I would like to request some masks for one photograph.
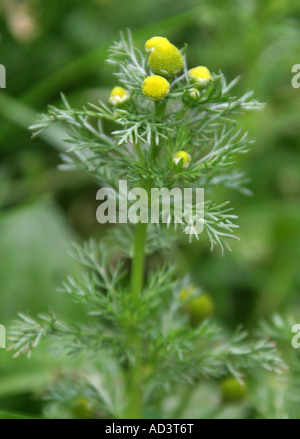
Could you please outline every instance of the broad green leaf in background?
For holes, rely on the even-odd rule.
[[[46,198],[38,201],[5,211],[0,217],[0,283],[1,287],[0,298],[0,322],[5,323],[15,317],[16,313],[23,310],[33,311],[33,312],[46,310],[50,307],[59,309],[65,314],[70,314],[70,307],[61,306],[64,302],[64,297],[54,291],[68,272],[72,272],[76,268],[68,254],[70,242],[75,237],[55,203]]]

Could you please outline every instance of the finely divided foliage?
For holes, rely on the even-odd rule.
[[[83,354],[87,363],[74,376],[64,379],[50,390],[49,398],[56,403],[71,402],[77,397],[84,397],[91,403],[93,416],[130,417],[142,416],[141,407],[160,403],[166,393],[171,391],[175,383],[192,383],[200,379],[219,378],[230,373],[240,379],[247,370],[259,365],[268,370],[281,371],[283,364],[273,345],[263,337],[259,340],[249,340],[243,331],[230,336],[214,323],[206,319],[195,328],[191,327],[179,296],[183,282],[176,279],[174,266],[166,265],[150,273],[142,287],[143,255],[172,248],[174,236],[165,235],[163,226],[149,225],[147,230],[129,225],[116,226],[100,245],[92,240],[82,246],[75,245],[72,255],[82,265],[82,273],[74,278],[69,276],[59,290],[76,302],[84,305],[88,313],[88,324],[66,323],[59,320],[52,311],[34,318],[21,313],[11,332],[12,350],[30,355],[42,338],[47,337],[55,354],[63,353],[68,355]],[[238,80],[228,84],[221,73],[213,76],[201,91],[192,91],[185,58],[183,72],[180,76],[169,78],[170,90],[167,98],[154,102],[142,93],[142,83],[151,73],[147,64],[147,54],[135,48],[129,33],[111,47],[108,60],[116,69],[117,82],[130,93],[130,99],[122,106],[110,107],[101,102],[76,110],[71,107],[64,96],[62,108],[49,107],[48,113],[41,116],[31,129],[37,134],[56,122],[61,123],[66,130],[66,151],[63,155],[63,169],[81,169],[87,171],[100,183],[117,190],[119,179],[128,179],[129,189],[136,186],[165,188],[204,187],[208,196],[216,185],[223,185],[247,193],[246,180],[241,172],[229,169],[235,162],[237,155],[247,151],[253,140],[236,125],[235,116],[246,110],[262,108],[249,92],[239,99],[229,94]],[[213,198],[205,201],[205,229],[212,247],[218,244],[229,249],[228,239],[235,238],[236,218],[227,202],[216,203]],[[192,159],[187,167],[173,161],[174,154],[184,149]],[[108,135],[103,126],[105,119],[120,127]],[[128,281],[128,261],[133,258],[130,285]],[[190,222],[187,218],[182,229]]]
[[[50,107],[47,115],[42,115],[32,129],[36,135],[55,122],[63,123],[69,136],[67,140],[71,147],[63,157],[65,162],[64,169],[83,169],[89,172],[101,183],[109,184],[117,190],[119,178],[127,179],[133,186],[142,180],[150,180],[153,187],[204,187],[208,196],[210,186],[223,185],[245,192],[243,174],[236,178],[226,169],[235,164],[237,154],[246,153],[253,141],[249,136],[236,126],[235,116],[246,110],[258,109],[263,106],[252,98],[252,93],[248,92],[239,99],[229,94],[236,83],[237,78],[228,85],[222,73],[214,76],[208,87],[195,99],[188,99],[191,86],[185,66],[183,74],[172,81],[166,111],[162,111],[167,102],[159,102],[154,112],[154,104],[142,94],[141,83],[150,72],[147,66],[147,56],[133,46],[130,33],[127,40],[122,34],[121,41],[111,47],[108,61],[118,69],[116,75],[119,81],[131,94],[131,98],[125,107],[111,108],[102,102],[79,110],[72,109],[64,96],[62,109]],[[236,217],[228,206],[224,210],[224,204],[219,205],[212,200],[207,201],[205,207],[205,217],[204,228],[210,240],[212,248],[217,244],[230,249],[227,239],[235,239]],[[172,155],[185,147],[192,158],[191,164],[188,168],[171,166]],[[103,131],[102,120],[113,121],[122,128],[112,131],[112,138]],[[157,147],[159,160],[150,160]],[[184,229],[194,220],[187,219],[182,225]]]

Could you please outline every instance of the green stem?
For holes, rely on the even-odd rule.
[[[127,394],[129,395],[128,402],[126,408],[125,415],[125,419],[141,419],[143,410],[143,402],[142,379],[142,365],[140,357],[136,357],[136,363],[130,367],[128,375],[127,390]],[[141,348],[141,343],[139,339],[135,336],[136,345],[134,346],[136,350],[140,352]]]
[[[144,159],[142,152],[141,147],[139,143],[136,144],[136,149],[138,157],[141,163],[142,161],[143,163]]]
[[[143,372],[142,355],[142,341],[136,333],[131,334],[132,340],[132,347],[135,353],[135,364],[131,366],[128,372],[128,376],[127,389],[129,397],[128,405],[124,416],[129,419],[136,419],[141,418],[142,414],[143,395],[142,390],[142,376]],[[139,299],[142,292],[144,274],[145,254],[145,250],[147,234],[147,228],[148,224],[140,222],[136,224],[134,243],[134,249],[131,273],[130,284],[131,293],[136,310],[138,313]],[[157,119],[165,113],[166,104],[166,100],[155,102],[155,116]],[[156,158],[157,152],[157,146],[153,139],[150,148],[149,160],[153,162]],[[151,183],[148,181],[144,183],[144,187],[149,195]],[[137,144],[137,150],[140,156],[139,146]]]
[[[178,405],[174,411],[172,417],[172,419],[181,419],[184,411],[188,405],[190,401],[194,391],[194,387],[191,385],[187,385],[185,389],[183,389],[181,397],[179,401]]]
[[[142,347],[141,341],[138,335],[134,331],[131,335],[131,340],[132,348],[135,353],[135,364],[131,366],[128,372],[128,379],[127,388],[129,399],[126,409],[125,416],[128,419],[138,419],[142,417],[143,392],[142,391],[142,357],[141,353]],[[132,263],[130,286],[130,290],[136,311],[138,313],[139,299],[142,292],[143,285],[145,258],[145,250],[147,234],[147,228],[148,224],[140,222],[136,224],[134,243],[134,253]]]
[[[155,114],[156,118],[158,118],[164,114],[166,107],[167,103],[167,99],[163,99],[165,100],[156,101],[154,102],[155,110]]]
[[[164,113],[166,108],[167,102],[167,100],[165,99],[161,101],[156,101],[154,102],[154,106],[155,118],[158,120]],[[157,155],[158,149],[158,148],[155,142],[155,139],[152,139],[151,145],[150,148],[150,162],[156,161],[155,160]]]
[[[129,396],[129,400],[126,409],[125,417],[128,419],[138,419],[142,417],[142,406],[143,402],[142,383],[142,365],[141,350],[142,348],[141,341],[136,333],[131,334],[132,340],[132,347],[135,353],[135,364],[130,367],[128,374],[128,378],[127,391]],[[134,245],[134,255],[132,263],[130,286],[133,300],[138,308],[138,302],[142,291],[144,272],[145,252],[145,248],[147,232],[147,223],[143,223],[139,222],[136,226]]]
[[[140,222],[136,224],[135,236],[134,241],[134,254],[132,264],[131,279],[130,281],[131,293],[135,301],[138,301],[142,289],[143,283],[144,268],[145,254],[145,248],[147,232],[147,228],[148,224]]]

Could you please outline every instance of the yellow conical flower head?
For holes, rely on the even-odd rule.
[[[150,99],[157,100],[159,100],[165,98],[168,94],[170,89],[170,85],[168,81],[164,78],[158,75],[152,75],[154,76],[150,76],[145,79],[142,85],[142,90],[144,95]]]
[[[161,43],[165,42],[169,43],[169,41],[167,38],[158,36],[155,36],[146,41],[145,46],[145,51],[149,53],[153,51],[156,46]]]
[[[148,61],[149,66],[154,73],[161,75],[168,76],[172,76],[178,73],[183,67],[184,62],[183,57],[181,53],[174,45],[167,41],[159,43],[153,50],[150,55]]]
[[[185,151],[180,151],[173,155],[173,161],[175,164],[176,166],[180,161],[181,160],[182,162],[182,166],[183,168],[187,168],[190,164],[191,160],[191,156]]]
[[[115,105],[113,106],[118,106],[123,104],[130,99],[130,94],[128,91],[121,87],[117,86],[118,87],[114,87],[111,92],[108,100],[110,104]]]
[[[200,85],[207,85],[211,78],[211,74],[207,67],[203,66],[199,66],[194,68],[193,68],[188,71],[188,76],[191,81]]]

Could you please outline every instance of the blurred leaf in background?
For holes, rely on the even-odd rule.
[[[5,292],[1,298],[0,320],[4,322],[6,318],[13,318],[17,312],[29,308],[35,312],[56,306],[67,312],[63,299],[55,290],[68,271],[72,272],[75,268],[68,254],[70,243],[74,236],[67,226],[61,213],[58,209],[50,200],[43,199],[36,202],[24,205],[2,214],[0,220],[0,258],[1,262],[0,271],[0,285],[5,287]]]

